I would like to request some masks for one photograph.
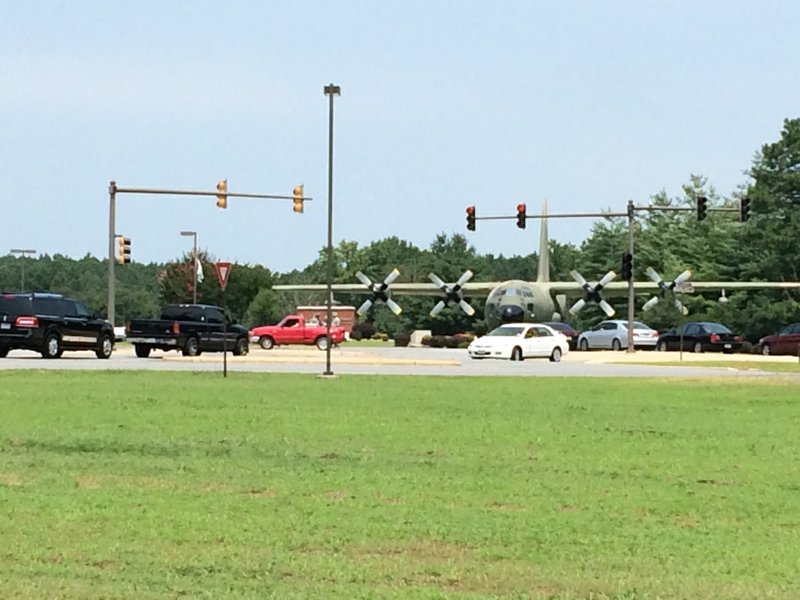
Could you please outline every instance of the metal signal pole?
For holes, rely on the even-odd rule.
[[[628,200],[627,208],[628,222],[628,251],[634,258],[631,263],[631,275],[628,281],[628,306],[627,317],[628,321],[627,344],[626,353],[632,353],[636,350],[634,348],[633,335],[634,307],[635,291],[633,272],[633,265],[635,260],[634,253],[634,213],[635,209],[633,200]]]

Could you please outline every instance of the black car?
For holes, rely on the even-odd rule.
[[[0,358],[6,357],[10,350],[23,349],[40,352],[44,358],[59,358],[64,351],[79,350],[94,350],[98,358],[108,359],[113,352],[115,336],[112,325],[97,314],[89,311],[81,301],[58,294],[37,292],[33,293],[0,293]]]
[[[555,322],[550,322],[544,322],[543,324],[548,326],[563,334],[568,339],[569,349],[574,351],[577,347],[577,341],[580,333],[567,323],[557,321]]]
[[[721,324],[710,322],[689,322],[664,333],[660,334],[656,348],[659,351],[679,350],[692,351],[697,353],[711,351],[730,353],[742,350],[742,336],[733,333],[729,328]]]

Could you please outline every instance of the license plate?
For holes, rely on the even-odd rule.
[[[9,323],[3,322],[5,323],[0,323],[0,329],[4,330],[8,330],[11,328],[11,324]]]
[[[732,347],[730,343],[726,343],[728,344],[724,344],[724,348],[726,349],[730,349]]]

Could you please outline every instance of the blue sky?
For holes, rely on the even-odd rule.
[[[425,249],[438,233],[464,233],[480,253],[527,254],[537,249],[538,226],[519,231],[512,221],[479,222],[474,234],[465,230],[465,206],[475,204],[479,216],[513,214],[517,202],[535,209],[547,198],[552,213],[622,209],[629,198],[643,204],[659,190],[677,196],[692,173],[703,174],[723,197],[749,181],[745,173],[762,144],[778,140],[784,118],[797,118],[800,3],[793,1],[436,1],[431,0],[247,2],[9,2],[0,25],[0,168],[4,173],[0,254],[18,246],[75,257],[107,255],[109,179],[122,186],[213,190],[218,179],[228,178],[230,191],[288,195],[298,182],[313,199],[302,216],[291,212],[291,201],[231,199],[228,210],[216,209],[213,198],[119,196],[116,232],[132,237],[134,261],[170,261],[190,248],[180,230],[197,230],[199,245],[220,259],[262,264],[279,272],[303,267],[316,258],[327,236],[328,103],[322,88],[332,81],[343,91],[335,101],[334,158],[334,241],[354,240],[363,246],[394,234]],[[591,220],[567,220],[550,223],[551,238],[578,244],[590,232]]]

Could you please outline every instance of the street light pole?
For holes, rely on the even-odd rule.
[[[19,254],[21,257],[21,291],[25,291],[25,255],[29,254],[33,255],[37,253],[35,249],[11,249],[10,252],[12,254]]]
[[[180,236],[189,236],[193,237],[192,265],[193,279],[193,304],[197,304],[197,259],[198,261],[197,252],[197,231],[181,231]]]
[[[329,119],[328,170],[328,201],[327,230],[327,309],[326,326],[327,330],[326,365],[325,376],[332,376],[331,363],[331,354],[332,340],[331,335],[333,294],[332,290],[333,268],[333,248],[332,244],[333,230],[333,141],[334,97],[340,95],[340,87],[331,83],[324,87],[324,93],[329,99]]]

